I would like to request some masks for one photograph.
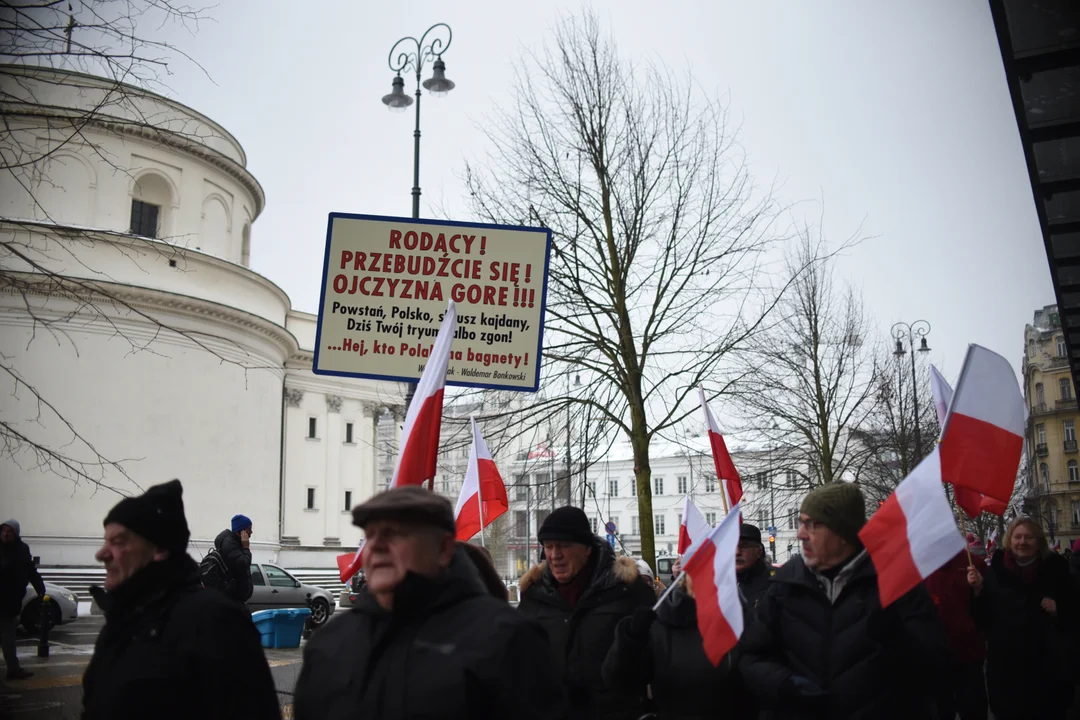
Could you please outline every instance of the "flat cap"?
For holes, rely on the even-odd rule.
[[[373,520],[394,519],[429,525],[455,533],[456,529],[454,513],[449,501],[433,492],[417,486],[406,486],[385,491],[374,496],[352,510],[354,525],[361,528]]]

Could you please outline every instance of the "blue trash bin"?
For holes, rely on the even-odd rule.
[[[252,620],[261,636],[261,643],[264,648],[295,648],[299,647],[305,622],[312,612],[307,608],[291,608],[289,609],[277,609],[260,611],[252,614]]]

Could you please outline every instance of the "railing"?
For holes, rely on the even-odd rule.
[[[1073,397],[1063,398],[1056,401],[1055,405],[1055,409],[1061,410],[1059,409],[1073,408],[1077,407],[1077,399]]]
[[[1031,415],[1038,415],[1047,413],[1047,407],[1045,402],[1033,404],[1031,408]]]
[[[1038,443],[1036,446],[1036,452],[1037,456],[1042,457],[1046,457],[1048,454],[1048,448],[1046,443]]]
[[[1064,440],[1064,451],[1067,453],[1073,453],[1077,452],[1077,440]]]

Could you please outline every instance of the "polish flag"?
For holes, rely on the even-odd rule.
[[[743,492],[740,478],[726,447],[725,442],[707,402],[703,387],[699,387],[700,402],[705,415],[706,426],[714,460],[717,477],[721,480],[721,484],[727,500],[727,507],[731,508],[741,500]]]
[[[1025,418],[1024,401],[1013,369],[1005,358],[978,345],[969,345],[968,351],[955,394],[951,403],[939,445],[942,476],[954,485],[972,490],[1006,505],[1012,494],[1023,449]]]
[[[1006,504],[998,500],[961,486],[954,485],[954,493],[957,504],[969,518],[976,518],[981,512],[986,511],[1001,516],[1005,514]],[[931,390],[939,421],[939,427],[944,429],[948,411],[953,397],[953,390],[935,366],[930,365],[931,381]]]
[[[422,486],[425,481],[433,480],[436,472],[445,382],[453,337],[456,331],[456,304],[451,300],[435,341],[407,412],[399,445],[399,453],[390,489],[413,485]]]
[[[717,667],[725,655],[735,647],[743,631],[744,620],[736,576],[735,559],[739,538],[740,519],[739,508],[737,504],[711,532],[692,546],[683,562],[683,571],[691,578],[696,601],[697,620],[706,656]]]
[[[362,553],[365,543],[362,539],[357,550],[354,554],[345,553],[336,557],[337,564],[339,571],[339,576],[342,583],[348,583],[350,579],[358,573],[362,567]]]
[[[966,547],[964,538],[957,529],[942,482],[940,448],[936,448],[900,484],[858,534],[869,554],[877,571],[881,607],[886,607],[915,587]]]
[[[998,535],[998,530],[995,529],[988,539],[986,545],[987,554],[990,555],[992,554],[996,547],[996,542]]]
[[[457,540],[467,541],[508,510],[508,499],[504,483],[484,439],[480,433],[474,418],[470,418],[473,435],[473,441],[465,477],[455,511]]]
[[[685,496],[677,548],[678,554],[682,555],[693,543],[701,541],[711,533],[712,529],[689,496]]]

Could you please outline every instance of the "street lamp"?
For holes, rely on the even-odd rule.
[[[445,63],[441,57],[451,45],[452,31],[446,23],[439,23],[430,27],[418,40],[411,36],[403,37],[392,46],[388,59],[389,68],[396,74],[392,81],[392,91],[381,99],[391,111],[402,112],[414,102],[404,91],[402,72],[414,71],[417,84],[415,93],[414,167],[414,179],[412,191],[412,218],[419,218],[419,203],[421,191],[419,186],[420,128],[420,110],[421,86],[435,96],[443,96],[455,87],[455,83],[445,77]],[[421,83],[421,74],[426,63],[434,58],[432,77]],[[433,33],[432,40],[427,39]]]
[[[388,64],[394,75],[391,92],[383,97],[382,101],[391,111],[402,112],[412,104],[414,100],[404,93],[404,80],[401,73],[414,69],[417,84],[415,93],[414,174],[412,193],[412,218],[419,219],[419,206],[421,191],[419,184],[420,140],[420,111],[421,85],[435,96],[442,96],[454,88],[456,84],[445,77],[445,64],[441,56],[451,45],[452,31],[448,24],[439,23],[428,28],[419,40],[411,36],[403,37],[393,45],[388,57]],[[424,64],[434,58],[432,77],[421,83],[421,76]],[[410,405],[415,393],[416,383],[409,383],[405,399],[406,411]],[[427,38],[434,32],[429,43]]]
[[[915,449],[915,464],[920,460],[922,447],[918,395],[918,389],[915,356],[915,352],[926,353],[930,351],[926,337],[931,329],[930,323],[922,319],[910,324],[899,321],[891,327],[891,334],[896,343],[894,354],[898,361],[906,354],[903,342],[906,337],[908,345],[912,350],[911,355],[911,369],[914,411]],[[919,348],[915,348],[916,340],[919,340]]]

